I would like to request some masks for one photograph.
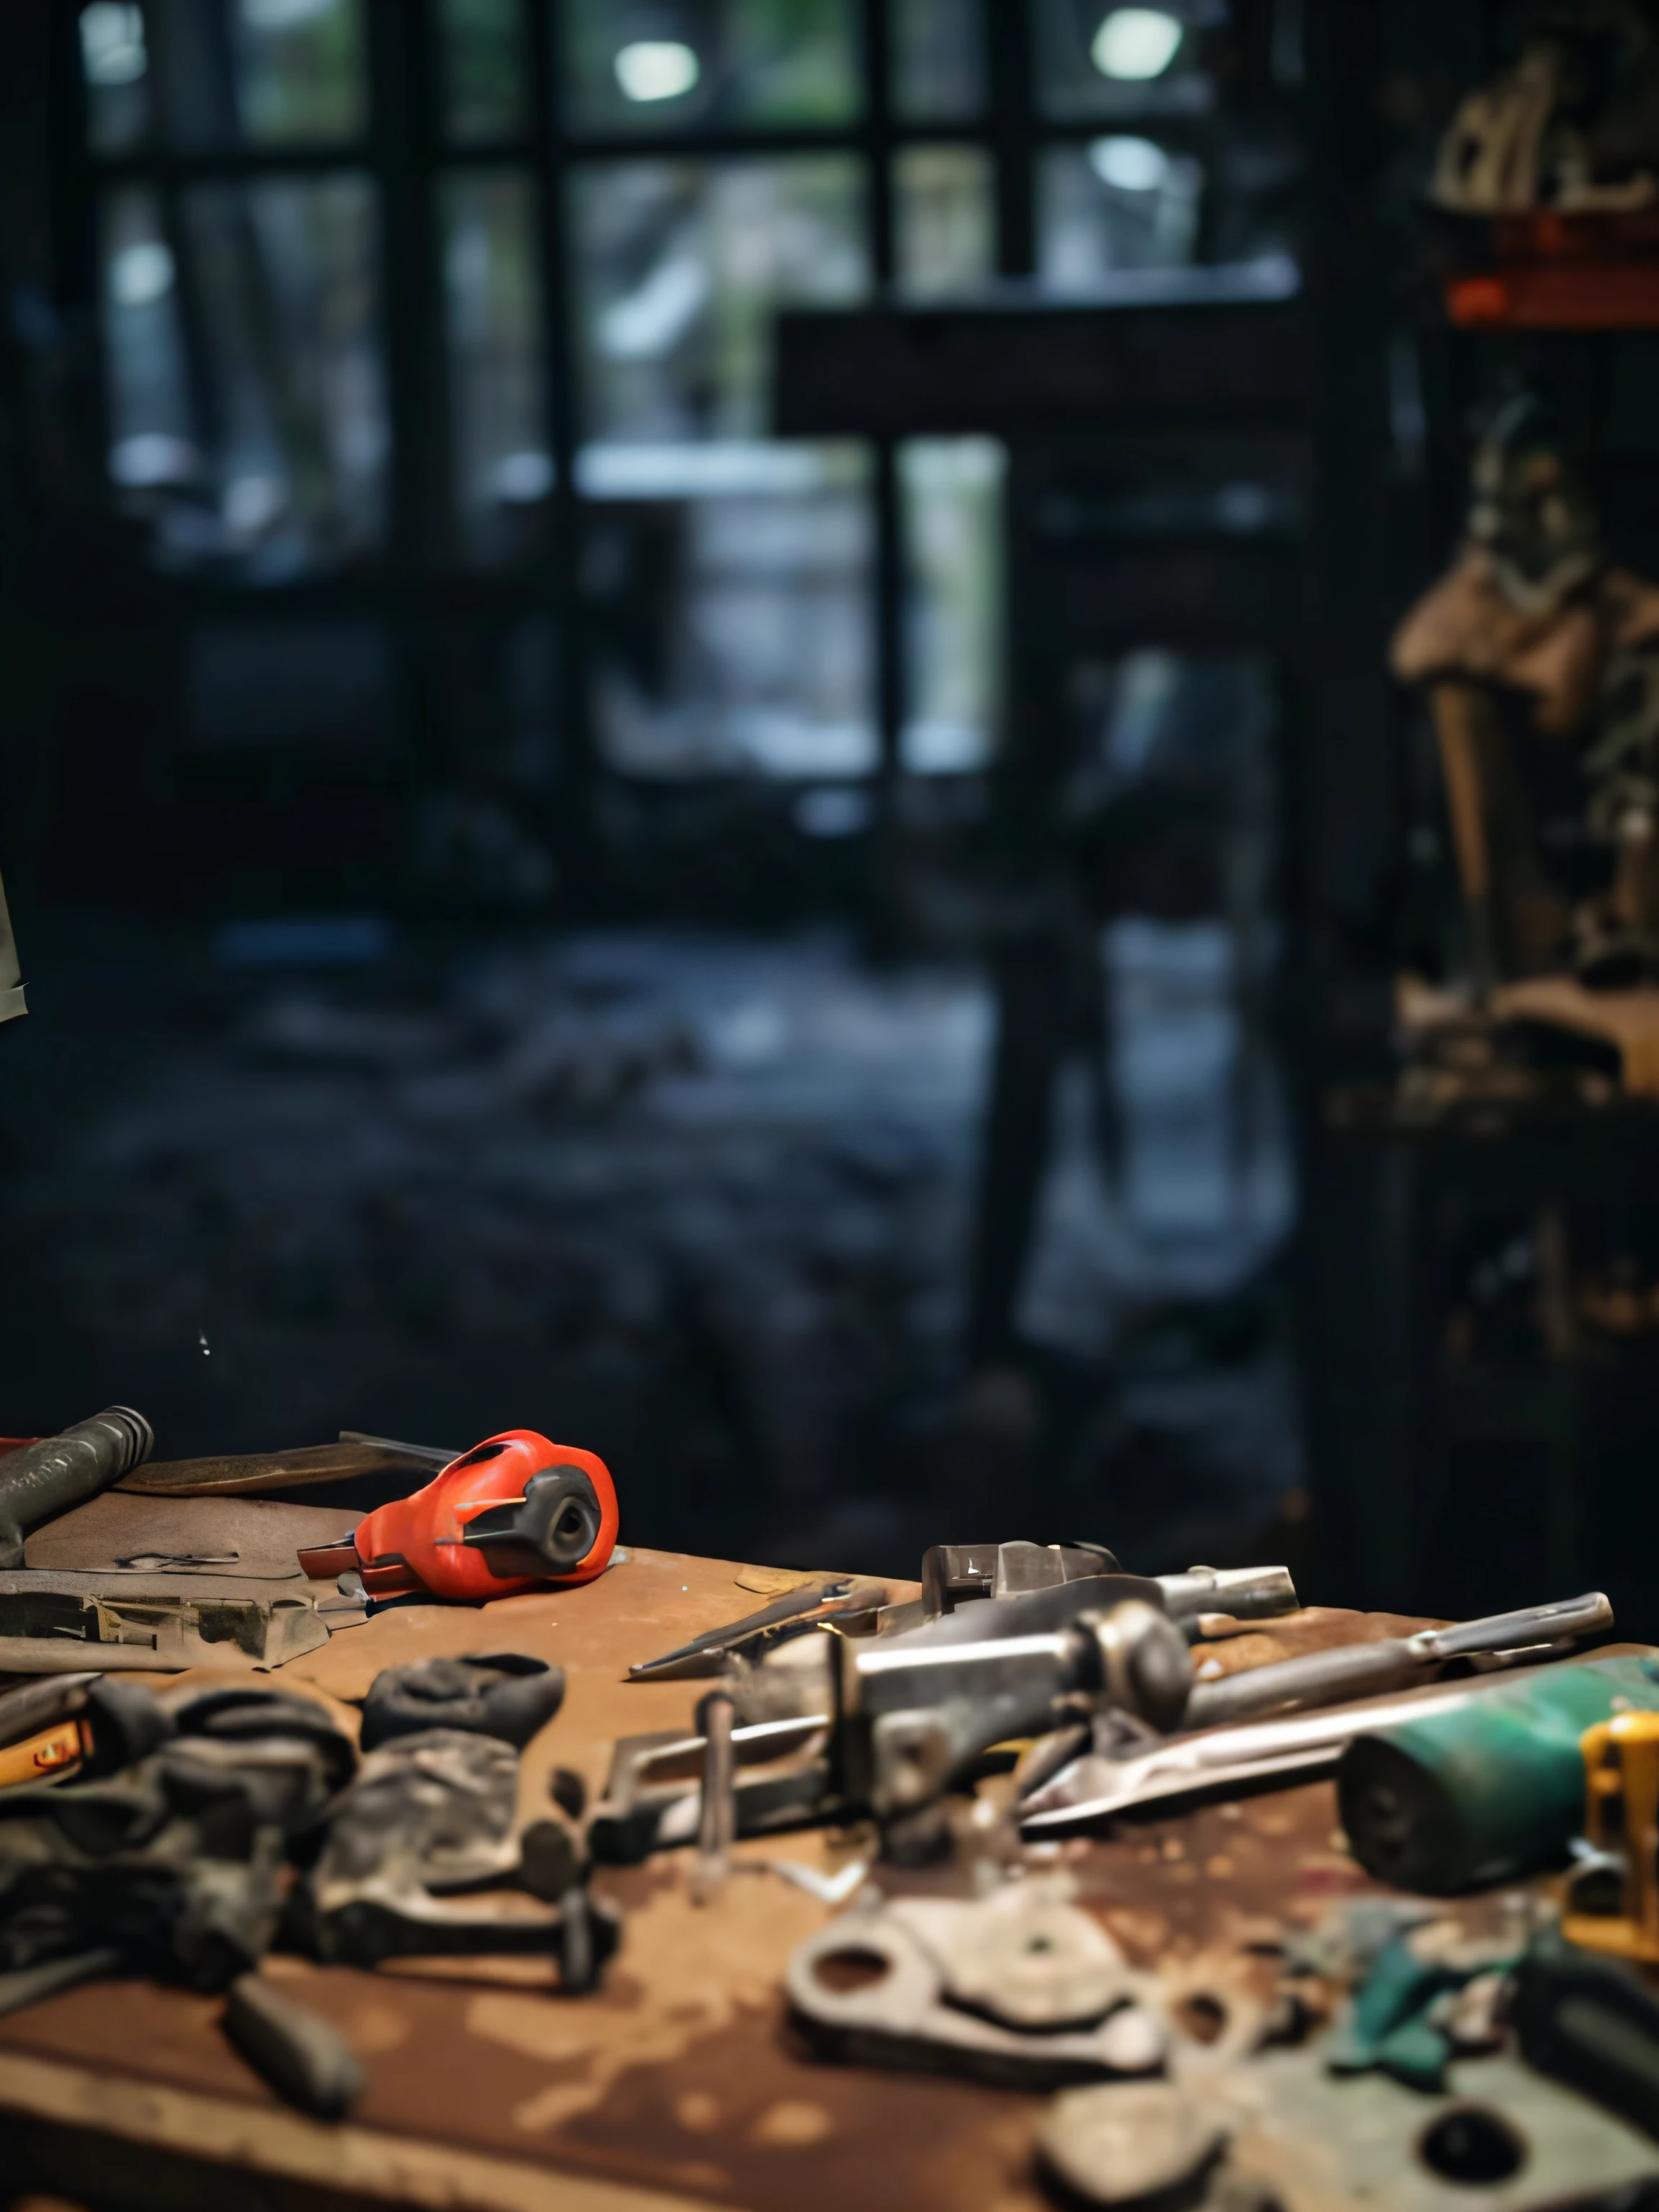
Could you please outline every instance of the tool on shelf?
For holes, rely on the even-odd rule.
[[[308,1576],[357,1577],[369,1599],[422,1593],[478,1602],[546,1585],[567,1587],[589,1582],[604,1571],[615,1547],[620,1521],[614,1486],[605,1463],[593,1454],[552,1443],[532,1431],[514,1430],[490,1437],[450,1463],[420,1492],[368,1513],[352,1535],[329,1546],[300,1550],[299,1558]]]

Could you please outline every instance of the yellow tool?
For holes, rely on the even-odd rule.
[[[0,1748],[0,1790],[47,1779],[55,1779],[78,1767],[92,1749],[91,1732],[84,1720],[71,1718],[55,1724],[22,1741]]]
[[[1586,1770],[1585,1838],[1593,1850],[1624,1863],[1622,1906],[1617,1911],[1567,1910],[1560,1927],[1565,1941],[1583,1948],[1644,1962],[1659,1963],[1659,1712],[1627,1711],[1587,1729],[1580,1741]],[[1592,1885],[1600,1887],[1600,1869],[1589,1869],[1569,1888],[1569,1907],[1587,1902]]]

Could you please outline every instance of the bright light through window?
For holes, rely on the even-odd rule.
[[[680,97],[695,88],[700,76],[700,63],[694,49],[682,42],[671,40],[640,40],[623,47],[616,55],[614,67],[618,83],[625,97],[635,102],[659,101]]]
[[[339,0],[241,0],[241,13],[244,21],[255,30],[280,33],[335,12]]]
[[[1183,38],[1182,25],[1169,14],[1157,9],[1124,8],[1112,10],[1101,24],[1091,48],[1093,63],[1103,76],[1118,80],[1148,81],[1163,75],[1173,60]]]
[[[143,77],[148,66],[142,9],[134,5],[109,4],[109,0],[98,0],[98,3],[84,8],[80,19],[80,34],[84,71],[89,83],[101,87],[132,84]]]
[[[1103,182],[1116,190],[1130,192],[1156,192],[1169,180],[1170,164],[1165,151],[1152,141],[1139,137],[1113,136],[1095,141],[1089,149],[1090,164]]]
[[[124,249],[114,258],[110,266],[110,289],[117,304],[125,307],[142,307],[165,297],[172,289],[174,279],[173,256],[163,242],[152,240],[137,242]]]

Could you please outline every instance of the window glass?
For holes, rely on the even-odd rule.
[[[1140,136],[1111,135],[1082,146],[1052,149],[1042,156],[1039,170],[1039,268],[1045,286],[1060,294],[1085,294],[1119,270],[1185,265],[1194,258],[1204,174],[1197,161]]]
[[[229,564],[252,580],[273,581],[343,564],[366,553],[380,536],[387,429],[378,335],[374,195],[363,179],[342,177],[198,185],[181,195],[176,232],[165,235],[148,194],[115,194],[106,206],[104,303],[115,434],[110,464],[116,481],[155,523],[157,555],[167,565]]]
[[[441,0],[439,28],[441,40],[445,117],[448,136],[459,143],[514,136],[527,125],[528,66],[522,0]]]
[[[744,770],[799,776],[858,775],[874,766],[867,460],[858,447],[773,442],[766,436],[771,319],[782,301],[856,300],[867,289],[862,176],[856,161],[839,155],[761,161],[629,162],[593,167],[577,174],[573,207],[586,438],[578,458],[578,488],[592,504],[583,571],[591,601],[598,721],[607,758],[627,773],[662,775]]]
[[[114,191],[104,203],[100,231],[101,288],[110,436],[109,465],[112,480],[128,494],[144,499],[167,489],[195,485],[202,462],[187,401],[184,352],[178,310],[177,256],[162,223],[160,199],[152,191]]]
[[[499,562],[537,545],[554,480],[548,435],[541,296],[535,242],[535,198],[531,178],[516,172],[460,173],[446,180],[441,201],[455,503],[464,550],[473,561]]]
[[[833,154],[768,161],[653,161],[592,165],[576,173],[573,208],[577,252],[577,308],[587,433],[594,438],[678,442],[690,439],[755,439],[765,430],[770,369],[770,330],[775,308],[787,301],[846,302],[862,297],[868,286],[861,165],[851,156]]]
[[[190,149],[245,143],[272,146],[333,143],[360,137],[368,125],[368,100],[362,0],[147,0],[149,84],[160,133],[173,147]]]
[[[905,567],[906,708],[902,733],[901,763],[913,774],[960,773],[982,769],[993,756],[1001,694],[1002,647],[1001,489],[1006,453],[999,442],[987,439],[907,441],[899,452]]]
[[[854,120],[860,106],[856,0],[566,0],[564,66],[561,88],[570,126],[580,131],[671,131],[690,125],[832,125]]]
[[[1036,93],[1039,111],[1054,118],[1128,118],[1203,112],[1213,104],[1214,83],[1207,67],[1218,33],[1224,28],[1230,12],[1225,0],[1155,0],[1152,5],[1121,5],[1118,0],[1036,0],[1034,11]]]
[[[125,151],[145,136],[149,123],[149,60],[143,10],[135,4],[113,4],[113,0],[96,0],[80,10],[79,28],[82,74],[86,88],[89,138],[94,151],[107,154]]]
[[[930,144],[904,149],[896,157],[894,169],[896,271],[899,289],[910,299],[938,298],[975,290],[991,276],[994,269],[995,222],[991,158],[977,148]]]
[[[905,122],[953,121],[977,117],[985,106],[985,30],[983,0],[890,0],[892,97],[894,111]]]

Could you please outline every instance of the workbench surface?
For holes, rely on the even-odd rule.
[[[538,1960],[452,1961],[450,1973],[355,1971],[278,1956],[266,1968],[342,2028],[364,2061],[368,2088],[349,2124],[325,2126],[284,2107],[228,2046],[216,2027],[221,2001],[138,1981],[88,1984],[0,2021],[0,2134],[57,2189],[94,2197],[118,2170],[123,2208],[380,2203],[619,2212],[670,2203],[752,2207],[752,2212],[1032,2211],[1046,2203],[1032,2174],[1030,2132],[1047,2100],[950,2078],[815,2062],[787,2020],[780,1985],[790,1950],[837,1911],[760,1865],[788,1856],[828,1870],[861,1855],[869,1840],[811,1832],[739,1844],[737,1871],[713,1905],[692,1904],[687,1851],[595,1877],[626,1915],[623,1947],[598,1995],[566,2000]],[[382,1667],[434,1654],[520,1650],[562,1664],[569,1685],[562,1712],[524,1754],[523,1805],[534,1815],[556,1765],[579,1769],[598,1795],[615,1738],[688,1723],[704,1682],[628,1683],[626,1667],[763,1604],[765,1576],[726,1562],[637,1551],[589,1588],[470,1607],[418,1606],[389,1609],[261,1680],[359,1698]],[[1114,1838],[1048,1846],[1137,1966],[1240,1951],[1371,1887],[1340,1848],[1331,1786],[1319,1784],[1136,1826]],[[1211,1647],[1227,1668],[1420,1624],[1313,1611]]]

